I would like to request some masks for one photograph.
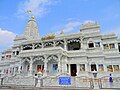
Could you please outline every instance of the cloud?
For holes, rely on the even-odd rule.
[[[77,21],[71,21],[69,22],[68,22],[60,28],[59,27],[59,32],[58,30],[57,34],[61,32],[62,31],[64,31],[64,33],[69,33],[75,30],[79,30],[80,28],[81,22]]]
[[[69,18],[65,20],[69,21],[79,21],[81,19],[77,18]]]
[[[20,3],[18,7],[17,15],[21,17],[24,17],[27,12],[27,10],[31,10],[32,11],[32,15],[34,15],[36,17],[40,17],[47,13],[49,10],[49,6],[56,4],[59,0],[25,0],[25,1]]]
[[[6,49],[7,48],[11,46],[13,42],[14,37],[15,39],[16,34],[7,30],[2,30],[0,27],[0,50]]]

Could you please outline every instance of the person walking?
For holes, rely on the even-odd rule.
[[[110,74],[109,80],[110,86],[110,88],[113,87],[113,79],[111,75],[111,72]]]

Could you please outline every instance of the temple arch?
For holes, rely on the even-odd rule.
[[[49,75],[56,75],[57,72],[58,74],[58,57],[55,55],[51,55],[47,58],[48,62],[48,67],[47,68]]]
[[[67,47],[69,51],[72,50],[80,50],[81,46],[80,39],[78,38],[74,38],[76,39],[71,39],[67,40]]]

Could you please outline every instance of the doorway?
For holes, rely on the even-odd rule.
[[[70,64],[71,70],[71,76],[76,76],[77,69],[76,68],[76,64]]]
[[[91,71],[97,71],[96,64],[91,64]]]
[[[37,65],[37,71],[39,72],[43,72],[44,68],[44,65]]]

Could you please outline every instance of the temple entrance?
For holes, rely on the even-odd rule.
[[[71,76],[76,76],[77,69],[76,68],[76,64],[70,64],[71,68]]]
[[[91,64],[91,71],[97,71],[96,64]]]
[[[37,65],[37,71],[39,72],[43,72],[44,68],[44,65]]]

